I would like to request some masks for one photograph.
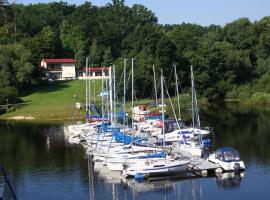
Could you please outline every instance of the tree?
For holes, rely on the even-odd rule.
[[[75,52],[77,48],[78,42],[87,40],[86,39],[85,36],[85,34],[80,26],[75,26],[71,25],[69,21],[65,20],[61,23],[60,30],[60,36],[63,48],[67,49],[66,50]]]
[[[85,66],[85,58],[86,52],[85,54],[86,50],[86,45],[84,41],[79,41],[78,40],[77,45],[75,52],[76,64],[76,68],[81,68]]]
[[[51,27],[47,26],[48,27],[44,27],[41,32],[36,35],[32,38],[29,38],[24,41],[24,45],[29,49],[31,49],[33,53],[31,54],[32,62],[38,65],[43,58],[51,58],[56,56],[59,44],[56,34],[52,29]]]
[[[21,88],[29,84],[31,84],[33,76],[34,68],[30,61],[31,59],[31,52],[22,45],[1,45],[0,48],[0,64],[1,62],[0,69],[0,87],[5,87],[12,86],[16,87]]]
[[[151,25],[157,24],[157,18],[152,11],[148,10],[147,8],[142,5],[134,4],[132,8],[131,8],[133,20],[135,24],[142,24],[140,25],[153,24]]]
[[[231,23],[225,25],[224,28],[226,42],[227,41],[231,43],[238,49],[249,49],[253,46],[256,41],[256,36],[255,38],[253,33],[252,35],[252,24],[249,20],[248,18],[241,18],[237,20],[236,20]]]
[[[106,66],[111,66],[113,60],[112,55],[111,48],[109,47],[107,48],[106,49],[103,56],[103,65]]]
[[[98,47],[97,41],[95,38],[92,42],[91,46],[89,48],[89,56],[90,64],[93,65],[100,65],[102,57],[102,47],[99,45]]]

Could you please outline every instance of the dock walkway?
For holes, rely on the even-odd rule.
[[[197,174],[195,175],[207,176],[208,174],[208,172],[216,172],[217,169],[221,169],[220,165],[219,164],[215,164],[211,162],[210,162],[204,158],[199,157],[195,156],[193,156],[189,153],[179,149],[178,149],[172,153],[177,154],[184,156],[185,157],[191,158],[189,159],[191,160],[188,169],[188,171]]]

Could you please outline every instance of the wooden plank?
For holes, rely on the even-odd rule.
[[[190,164],[193,166],[194,166],[195,170],[197,168],[199,170],[213,170],[220,167],[218,164],[215,164],[208,161],[204,159],[200,158],[196,158],[190,161],[192,162]]]

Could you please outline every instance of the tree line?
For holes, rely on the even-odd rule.
[[[247,18],[241,18],[229,23],[222,27],[217,25],[203,26],[185,23],[170,25],[160,25],[157,18],[153,12],[142,5],[135,4],[131,7],[126,6],[124,0],[112,0],[112,2],[100,7],[93,5],[90,1],[80,5],[71,5],[65,2],[42,3],[25,5],[21,4],[10,4],[5,0],[0,0],[0,104],[4,103],[8,97],[12,103],[18,101],[20,94],[25,91],[41,84],[41,72],[38,67],[42,58],[71,57],[76,59],[78,68],[84,67],[85,60],[88,55],[92,66],[105,66],[114,63],[116,67],[117,76],[120,77],[122,72],[124,59],[128,59],[128,71],[130,67],[131,58],[136,58],[135,67],[135,91],[137,98],[149,97],[153,87],[153,78],[152,65],[154,65],[158,74],[162,67],[167,80],[171,80],[172,64],[176,65],[182,88],[186,92],[190,87],[190,65],[193,65],[196,85],[199,95],[204,96],[211,100],[230,98],[237,98],[242,95],[247,97],[255,92],[270,92],[270,33],[270,17],[265,17],[258,21],[252,22]],[[174,85],[173,81],[167,84],[170,90],[174,91]]]

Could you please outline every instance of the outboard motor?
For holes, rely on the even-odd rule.
[[[234,172],[239,173],[241,168],[240,169],[240,164],[239,163],[235,163],[234,166]]]

